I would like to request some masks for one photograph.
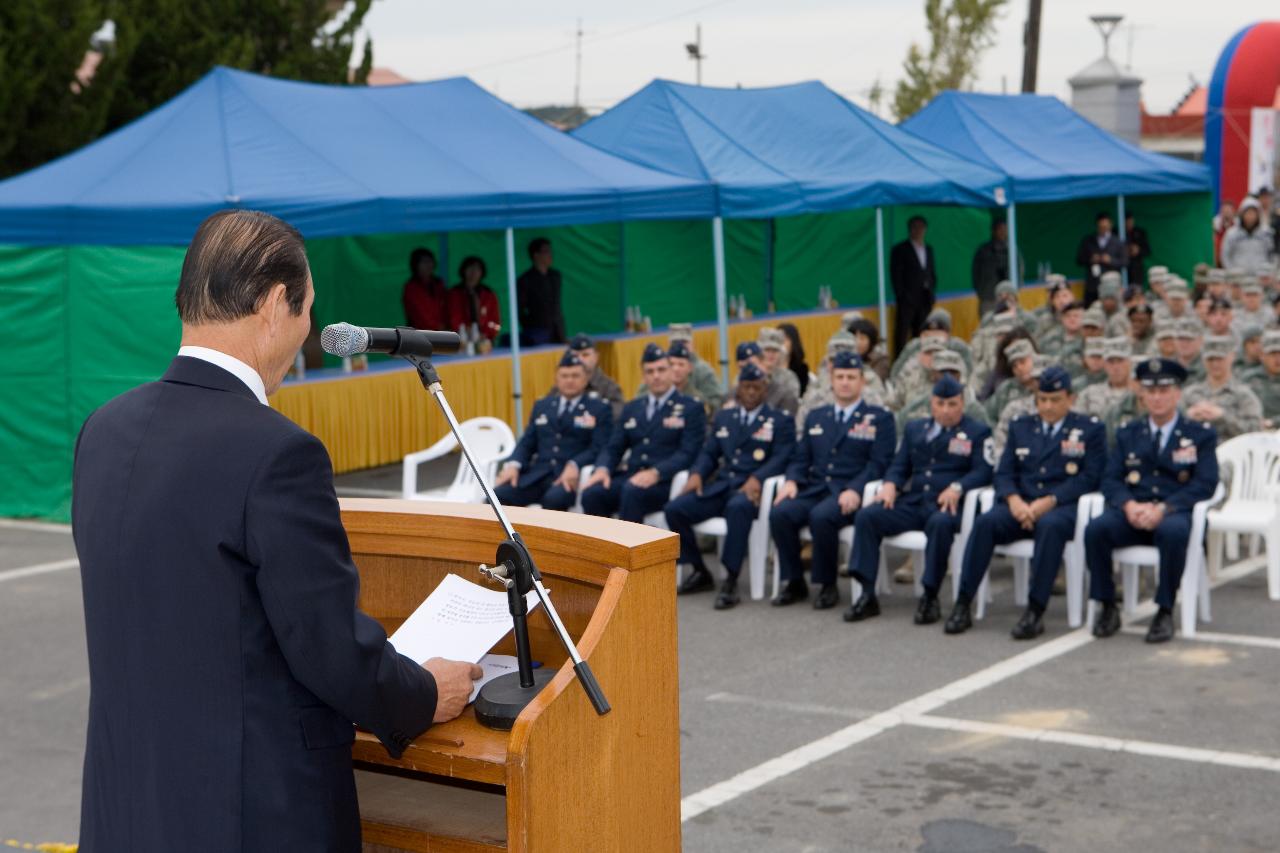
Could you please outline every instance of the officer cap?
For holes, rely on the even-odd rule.
[[[1098,294],[1102,298],[1119,298],[1122,288],[1122,280],[1120,274],[1114,271],[1108,271],[1101,276]]]
[[[1231,356],[1234,351],[1233,341],[1231,337],[1225,336],[1212,335],[1205,338],[1203,349],[1203,357],[1207,359],[1210,358],[1222,358]]]
[[[762,381],[767,378],[763,370],[756,365],[748,362],[743,364],[739,370],[738,379],[739,382],[746,381]]]
[[[946,344],[936,338],[928,338],[921,341],[920,351],[923,353],[935,353],[947,348]]]
[[[1101,307],[1096,305],[1089,308],[1085,312],[1081,322],[1083,326],[1089,326],[1100,329],[1104,329],[1106,325],[1106,316]]]
[[[856,351],[856,340],[853,334],[845,330],[840,330],[831,336],[827,343],[826,352],[827,357],[831,358],[837,353],[843,351],[853,352]]]
[[[570,350],[579,352],[584,350],[593,348],[594,344],[591,338],[584,334],[577,334],[571,338],[568,345]]]
[[[842,350],[833,356],[831,363],[832,369],[863,369],[863,363],[861,358],[853,351]]]
[[[935,355],[933,363],[933,370],[938,371],[951,371],[956,373],[962,381],[965,377],[965,366],[962,356],[956,351],[949,349],[943,349]]]
[[[1264,332],[1262,345],[1264,353],[1280,352],[1280,330],[1274,329]]]
[[[642,363],[648,364],[663,359],[667,357],[667,352],[659,345],[655,343],[650,343],[645,346],[642,358]]]
[[[685,340],[677,339],[672,341],[667,351],[668,357],[689,360],[692,358],[692,352],[688,344]]]
[[[743,361],[753,357],[759,357],[762,353],[761,347],[757,342],[750,341],[739,343],[736,349],[736,360]]]
[[[786,335],[779,329],[771,327],[763,327],[759,330],[757,342],[762,349],[768,349],[783,350],[786,345]]]
[[[1115,359],[1123,359],[1128,360],[1132,354],[1132,346],[1130,340],[1124,337],[1105,338],[1104,345],[1104,358],[1108,360]]]
[[[1264,333],[1263,327],[1257,323],[1247,323],[1241,329],[1241,339],[1242,343],[1258,338],[1262,337]]]
[[[1035,352],[1034,348],[1030,341],[1024,338],[1020,338],[1011,342],[1004,348],[1003,353],[1010,364],[1022,358],[1034,356]]]
[[[692,342],[693,338],[693,327],[691,323],[671,323],[668,328],[669,338],[671,342],[681,341]]]
[[[1040,376],[1038,386],[1039,391],[1047,393],[1059,391],[1071,392],[1072,388],[1071,376],[1067,370],[1061,366],[1054,364],[1044,369]]]
[[[1202,334],[1202,327],[1199,320],[1189,317],[1185,317],[1175,321],[1175,336],[1180,339],[1188,339],[1200,337]]]
[[[1173,339],[1177,338],[1176,321],[1156,323],[1154,336],[1157,341],[1162,340]]]
[[[944,372],[935,382],[932,389],[932,396],[944,399],[949,399],[960,395],[963,391],[964,386],[955,378]]]
[[[1105,357],[1106,338],[1094,337],[1085,340],[1083,351],[1084,356],[1088,357],[1092,356],[1101,357]]]
[[[573,350],[569,348],[562,356],[558,364],[559,368],[585,366],[578,354]]]
[[[1137,380],[1145,387],[1166,386],[1179,386],[1187,379],[1187,370],[1176,360],[1156,357],[1144,360],[1139,363],[1136,369]]]
[[[1014,296],[1017,294],[1017,288],[1011,281],[1003,280],[996,285],[995,292],[995,297]]]

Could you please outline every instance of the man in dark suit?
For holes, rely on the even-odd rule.
[[[584,513],[606,517],[617,511],[622,520],[642,523],[646,514],[661,511],[669,499],[672,478],[692,464],[705,437],[705,408],[696,399],[679,393],[675,388],[666,352],[656,344],[648,344],[642,357],[644,379],[648,391],[625,405],[608,442],[597,458],[595,472],[583,487],[582,504]],[[629,451],[625,466],[622,458]]]
[[[1134,545],[1154,545],[1159,553],[1159,577],[1155,600],[1158,610],[1145,637],[1148,643],[1166,642],[1174,637],[1172,610],[1185,566],[1194,504],[1212,497],[1220,479],[1216,455],[1217,435],[1212,427],[1186,418],[1177,411],[1188,371],[1173,359],[1154,358],[1141,362],[1136,369],[1141,401],[1148,414],[1119,428],[1101,484],[1108,509],[1090,522],[1085,532],[1086,563],[1090,574],[1090,598],[1102,604],[1092,631],[1100,639],[1114,635],[1122,625],[1116,604],[1111,551]]]
[[[73,529],[82,573],[91,691],[83,783],[80,849],[86,853],[189,851],[360,851],[361,835],[351,758],[352,722],[372,731],[396,757],[428,726],[461,713],[480,668],[436,659],[421,665],[396,653],[379,624],[356,609],[358,582],[332,484],[330,462],[322,443],[267,406],[267,394],[279,386],[309,328],[314,293],[302,239],[298,231],[271,216],[251,211],[222,211],[201,224],[187,252],[175,301],[183,324],[182,347],[163,378],[117,397],[89,416],[78,438],[74,472]]]
[[[552,267],[553,259],[551,243],[546,237],[537,237],[527,246],[531,265],[517,280],[517,301],[522,343],[530,346],[566,342],[566,334],[561,299],[562,280],[560,272]]]
[[[1098,290],[1102,275],[1110,271],[1120,271],[1128,265],[1130,260],[1124,241],[1114,234],[1112,220],[1109,214],[1104,211],[1097,214],[1095,232],[1084,237],[1078,247],[1076,261],[1085,270],[1085,281],[1084,304],[1087,309],[1098,297]]]
[[[890,258],[890,278],[894,293],[896,309],[894,349],[895,357],[900,354],[910,339],[919,334],[934,304],[938,284],[933,249],[925,243],[927,223],[923,216],[915,215],[908,220],[909,238],[892,247]]]
[[[748,535],[756,519],[764,481],[784,471],[795,444],[794,417],[765,403],[768,378],[762,368],[748,362],[741,367],[736,388],[736,405],[718,410],[712,425],[712,431],[692,468],[684,492],[664,508],[668,527],[681,538],[680,562],[693,566],[693,573],[679,586],[678,594],[688,594],[710,589],[714,584],[701,555],[693,525],[714,517],[723,516],[728,526],[720,559],[728,575],[715,602],[715,610],[729,609],[739,603],[736,582],[747,551]]]
[[[808,597],[801,561],[800,529],[808,525],[813,542],[810,576],[820,588],[813,605],[816,610],[834,607],[839,601],[836,579],[839,531],[855,521],[866,483],[881,477],[893,457],[896,435],[893,413],[864,401],[864,362],[853,352],[837,352],[830,362],[831,387],[835,402],[812,410],[806,420],[770,515],[770,529],[778,551],[780,581],[785,583],[771,604],[784,607]]]
[[[573,506],[581,468],[593,463],[609,438],[612,426],[612,409],[606,400],[585,395],[588,379],[585,365],[572,349],[563,354],[557,370],[555,391],[534,403],[528,425],[495,482],[495,495],[503,505],[524,506],[537,502],[545,509],[568,510]]]

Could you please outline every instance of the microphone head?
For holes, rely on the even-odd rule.
[[[365,352],[368,346],[369,337],[367,331],[363,328],[343,322],[327,326],[322,330],[321,343],[324,351],[335,356],[346,357]]]

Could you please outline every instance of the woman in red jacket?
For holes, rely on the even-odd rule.
[[[407,324],[414,328],[428,330],[451,330],[446,315],[446,287],[443,280],[435,274],[437,262],[434,253],[425,248],[416,248],[410,255],[411,277],[404,283],[402,297]]]
[[[473,323],[477,326],[479,334],[478,351],[485,352],[491,349],[500,329],[499,307],[495,293],[483,283],[487,273],[487,268],[483,260],[476,256],[469,256],[462,261],[459,270],[461,283],[450,288],[447,294],[448,329],[455,329],[465,326],[469,332]]]

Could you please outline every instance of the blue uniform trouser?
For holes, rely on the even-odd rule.
[[[617,512],[622,520],[642,523],[646,515],[660,511],[668,501],[671,489],[671,479],[665,479],[648,488],[639,488],[628,482],[630,474],[623,472],[613,474],[608,488],[598,483],[582,493],[582,503],[584,514],[607,517]]]
[[[505,484],[495,488],[494,493],[500,503],[506,506],[527,506],[533,503],[540,503],[544,509],[567,511],[574,505],[575,494],[558,485],[551,485],[552,480],[544,478],[531,485],[519,484],[515,485]]]
[[[836,584],[836,568],[838,556],[838,539],[840,530],[854,521],[857,512],[846,515],[841,513],[836,496],[823,493],[807,497],[800,496],[786,500],[771,509],[769,520],[771,534],[778,552],[780,576],[781,581],[803,580],[800,534],[802,528],[809,527],[812,540],[810,577],[815,584]]]
[[[1188,511],[1168,514],[1152,532],[1131,527],[1122,509],[1109,508],[1101,515],[1090,521],[1085,532],[1086,561],[1090,574],[1090,598],[1102,602],[1115,602],[1112,550],[1137,545],[1155,545],[1159,555],[1159,581],[1155,599],[1157,606],[1172,609],[1186,562],[1186,551],[1190,537],[1191,515]]]
[[[964,554],[959,595],[967,601],[973,600],[986,573],[995,547],[1028,538],[1034,539],[1029,600],[1042,609],[1047,606],[1066,546],[1073,536],[1076,522],[1076,505],[1054,507],[1037,521],[1033,532],[1025,530],[1015,519],[1006,504],[998,504],[975,520]]]
[[[727,532],[721,553],[721,562],[730,576],[736,578],[746,555],[748,534],[758,515],[758,507],[740,491],[726,489],[713,496],[701,496],[691,491],[666,504],[665,515],[669,529],[680,536],[680,562],[706,570],[693,528],[696,524],[711,518],[723,516],[727,523]]]
[[[959,529],[961,518],[939,509],[934,494],[899,496],[892,510],[879,503],[873,503],[859,510],[855,524],[854,546],[849,569],[867,591],[873,595],[879,568],[881,544],[883,538],[914,530],[923,530],[926,536],[924,587],[929,594],[936,595],[947,572],[947,563],[955,536]]]

